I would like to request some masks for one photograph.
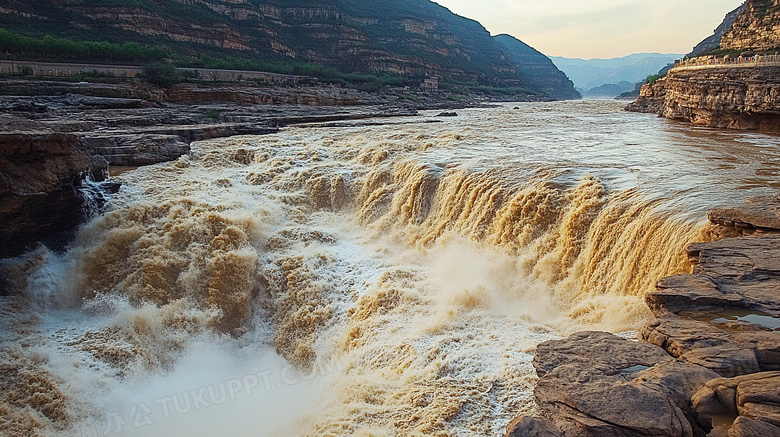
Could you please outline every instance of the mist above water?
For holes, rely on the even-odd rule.
[[[584,329],[637,330],[648,315],[642,297],[660,277],[689,269],[682,249],[690,242],[708,238],[704,212],[714,206],[742,201],[749,196],[775,193],[780,165],[779,139],[771,136],[699,129],[645,115],[620,112],[620,103],[587,101],[525,104],[459,111],[460,117],[445,120],[423,117],[387,120],[387,125],[293,127],[272,136],[240,137],[194,143],[191,157],[122,174],[124,185],[105,213],[84,226],[71,250],[61,256],[42,250],[5,265],[20,294],[3,301],[3,351],[9,353],[0,380],[16,398],[0,398],[14,429],[31,429],[47,435],[109,431],[118,435],[210,435],[227,430],[236,435],[498,435],[509,420],[521,412],[534,414],[532,392],[536,379],[531,360],[537,343]],[[51,399],[36,403],[28,392],[21,373],[50,386]]]

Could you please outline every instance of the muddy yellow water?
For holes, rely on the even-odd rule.
[[[0,428],[33,435],[235,436],[500,436],[509,420],[520,413],[537,414],[532,394],[536,378],[531,362],[536,344],[584,329],[601,329],[632,335],[649,316],[642,297],[661,276],[689,270],[682,250],[689,242],[707,239],[706,212],[709,208],[775,192],[780,185],[780,137],[702,129],[641,114],[623,113],[619,102],[585,101],[501,105],[494,108],[462,110],[457,118],[438,119],[431,113],[369,125],[293,127],[274,135],[237,137],[193,143],[193,153],[174,162],[125,172],[118,176],[125,184],[104,213],[83,227],[71,249],[60,255],[42,249],[3,266],[17,294],[1,299]]]

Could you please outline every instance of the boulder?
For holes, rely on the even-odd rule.
[[[535,397],[544,414],[567,436],[703,436],[705,432],[692,422],[693,413],[688,404],[692,394],[718,374],[699,366],[680,362],[669,356],[663,349],[650,344],[629,340],[604,332],[585,332],[575,334],[566,339],[543,343],[538,348],[534,364],[541,378],[535,390]]]
[[[763,372],[732,378],[719,378],[710,381],[693,396],[692,403],[695,413],[696,421],[705,429],[710,428],[714,417],[735,417],[740,416],[733,426],[729,435],[750,436],[761,436],[780,435],[770,433],[780,431],[780,372]],[[764,435],[760,432],[769,432]]]
[[[744,417],[738,417],[728,432],[728,437],[780,437],[780,427],[775,426],[768,423],[751,419]]]

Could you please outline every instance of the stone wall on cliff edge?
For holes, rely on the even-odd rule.
[[[628,111],[652,113],[672,119],[688,121],[701,126],[771,132],[780,132],[780,67],[736,66],[716,67],[705,65],[697,68],[682,68],[672,69],[667,76],[651,84],[644,85],[637,100],[627,107]],[[780,49],[780,0],[748,0],[743,6],[730,14],[741,10],[730,29],[719,41],[719,48],[736,52],[751,50],[765,53]],[[724,29],[731,17],[727,15],[726,22],[721,25]]]

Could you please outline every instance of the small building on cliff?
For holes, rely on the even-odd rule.
[[[421,87],[424,91],[433,92],[439,91],[438,90],[439,84],[438,77],[428,77],[422,82]]]

